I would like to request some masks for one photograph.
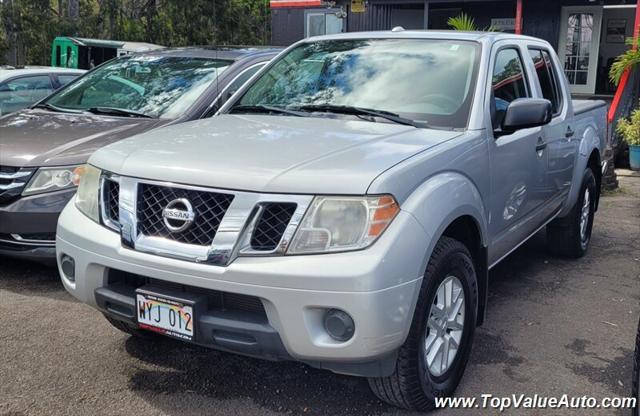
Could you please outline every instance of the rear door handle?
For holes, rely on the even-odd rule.
[[[568,127],[567,132],[566,130],[565,136],[566,138],[570,138],[574,136],[575,133],[574,130],[571,129],[571,127]]]
[[[544,150],[547,146],[547,144],[542,138],[538,138],[538,141],[536,147],[536,152],[540,152]]]

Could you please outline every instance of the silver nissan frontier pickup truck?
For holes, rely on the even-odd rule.
[[[57,259],[64,286],[73,296],[101,311],[116,328],[139,337],[154,332],[211,348],[273,360],[295,360],[338,373],[367,377],[375,394],[383,401],[405,408],[427,410],[435,407],[435,398],[453,394],[464,373],[476,327],[482,323],[487,305],[488,270],[545,226],[550,250],[557,254],[577,258],[586,253],[599,197],[602,155],[606,136],[605,102],[572,101],[559,60],[548,42],[512,34],[396,31],[352,33],[306,39],[285,50],[233,96],[214,118],[165,127],[105,147],[91,156],[74,200],[64,208],[57,229]]]

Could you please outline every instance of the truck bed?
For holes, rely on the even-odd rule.
[[[579,115],[597,108],[605,106],[606,108],[607,104],[604,100],[575,99],[572,100],[575,115]]]

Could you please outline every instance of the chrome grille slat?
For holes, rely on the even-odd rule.
[[[21,168],[5,166],[0,166],[0,203],[4,203],[9,202],[19,196],[29,181],[35,170],[34,168]]]
[[[22,171],[20,170],[13,173],[1,173],[0,171],[0,180],[13,180],[30,176],[32,172],[31,170],[27,171]]]
[[[0,190],[3,191],[15,189],[19,188],[24,186],[26,184],[15,182],[11,182],[13,183],[4,184],[0,184]]]

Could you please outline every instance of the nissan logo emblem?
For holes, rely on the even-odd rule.
[[[191,203],[186,198],[180,198],[171,201],[162,212],[163,221],[168,230],[173,233],[176,233],[184,231],[190,227],[196,217]]]

